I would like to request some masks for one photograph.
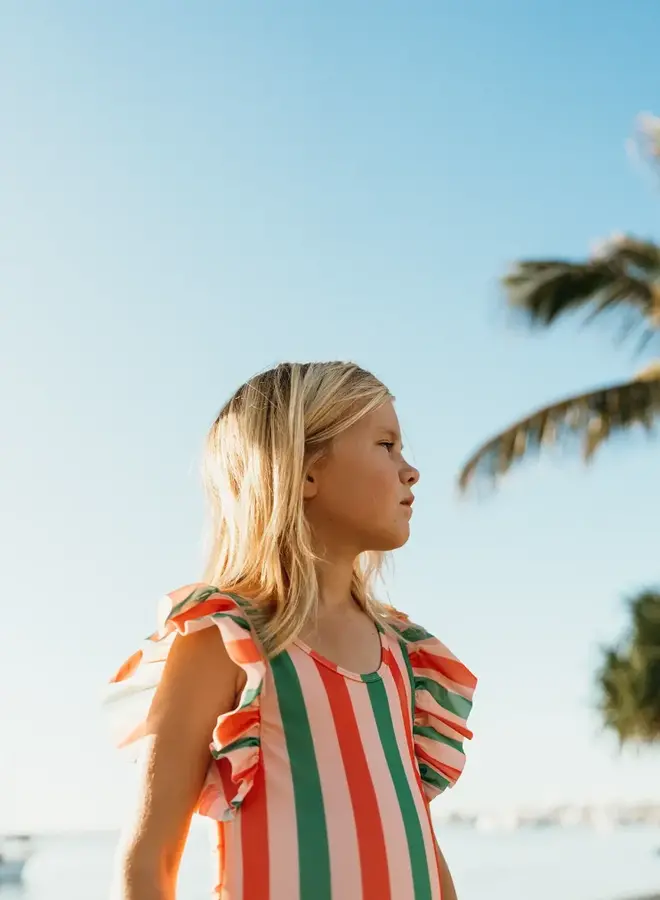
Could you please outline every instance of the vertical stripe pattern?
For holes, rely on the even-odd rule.
[[[464,768],[463,741],[472,736],[466,725],[477,679],[448,649],[427,632],[402,618],[394,621],[394,630],[380,631],[382,652],[379,670],[365,675],[348,672],[300,643],[266,662],[252,627],[247,601],[207,585],[189,585],[167,596],[159,630],[121,667],[111,682],[106,705],[115,718],[119,746],[133,747],[150,731],[149,710],[174,639],[205,627],[218,627],[230,658],[244,671],[247,681],[234,709],[220,716],[210,739],[209,771],[198,802],[198,812],[218,821],[218,871],[216,897],[229,900],[441,900],[440,877],[428,801],[457,780]]]
[[[294,793],[298,843],[298,869],[301,900],[331,900],[330,863],[324,802],[319,769],[302,685],[290,654],[282,653],[272,661],[272,670],[279,703],[291,770]]]

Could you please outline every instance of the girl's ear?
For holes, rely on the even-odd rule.
[[[318,494],[321,471],[324,463],[324,458],[323,453],[319,452],[307,460],[307,469],[303,489],[303,499],[308,500],[312,499]]]
[[[311,471],[306,474],[303,490],[303,499],[308,500],[316,496],[318,488],[316,479]]]

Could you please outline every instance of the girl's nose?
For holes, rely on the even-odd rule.
[[[411,466],[408,468],[407,475],[405,481],[409,486],[413,486],[419,481],[420,475],[419,470]]]

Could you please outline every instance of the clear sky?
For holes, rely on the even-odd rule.
[[[625,623],[624,596],[658,579],[659,446],[637,437],[606,449],[588,473],[574,460],[529,465],[487,501],[458,501],[453,483],[460,463],[482,437],[535,406],[570,391],[626,376],[646,360],[615,344],[615,326],[581,330],[572,322],[543,337],[510,327],[495,282],[510,260],[530,255],[583,255],[593,239],[623,228],[652,236],[660,210],[657,187],[631,165],[623,148],[638,111],[657,108],[657,44],[660,10],[656,2],[436,0],[425,2],[210,2],[8,2],[0,9],[0,301],[2,494],[0,504],[4,613],[0,639],[0,827],[96,827],[118,823],[134,776],[108,745],[98,701],[104,682],[153,625],[159,595],[199,577],[202,504],[196,469],[206,428],[227,396],[253,372],[283,359],[351,358],[374,370],[395,392],[407,442],[422,473],[411,542],[397,557],[390,598],[435,632],[481,677],[472,723],[476,734],[463,783],[438,803],[449,809],[494,809],[549,802],[659,797],[658,753],[619,755],[594,713],[593,674],[600,644],[617,638]]]

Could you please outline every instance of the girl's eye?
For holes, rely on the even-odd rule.
[[[381,442],[380,446],[386,446],[384,447],[388,448],[388,452],[390,452],[394,446],[394,442]]]

